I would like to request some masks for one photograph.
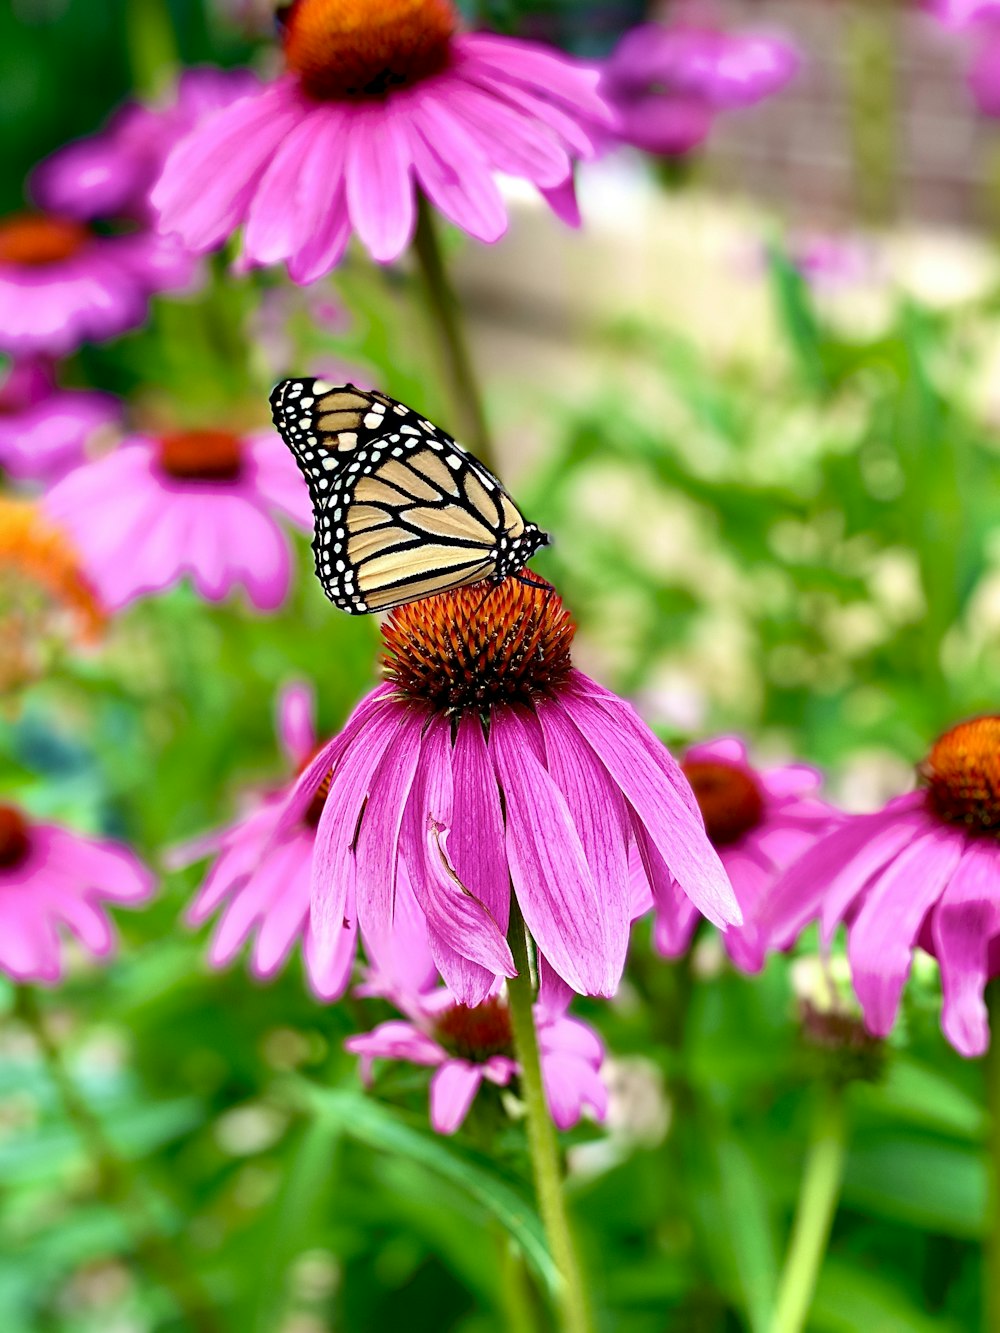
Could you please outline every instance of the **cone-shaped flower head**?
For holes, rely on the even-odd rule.
[[[966,1057],[981,1054],[989,1044],[989,1029],[983,996],[986,980],[1000,973],[1000,716],[986,716],[957,725],[938,739],[921,769],[922,788],[894,800],[876,814],[852,816],[805,853],[780,880],[761,915],[762,926],[779,947],[790,947],[805,924],[818,915],[827,942],[840,922],[846,922],[853,983],[871,1033],[885,1037],[894,1024],[915,945],[934,953],[940,964],[943,995],[942,1027],[948,1040]]]
[[[286,598],[291,578],[291,551],[275,513],[283,514],[305,530],[312,526],[312,513],[306,488],[290,454],[272,432],[243,436],[214,428],[166,434],[158,437],[130,436],[113,452],[70,473],[45,496],[45,511],[72,533],[89,574],[108,606],[116,610],[140,596],[162,590],[188,576],[201,597],[214,601],[224,599],[236,585],[243,585],[254,607],[272,611]]]
[[[691,747],[680,765],[694,792],[705,822],[706,831],[726,870],[743,914],[743,925],[726,930],[724,943],[735,964],[746,971],[756,971],[762,966],[768,941],[757,920],[780,873],[832,827],[839,815],[818,797],[821,773],[805,764],[787,764],[760,771],[750,764],[745,744],[737,737],[724,737]],[[658,948],[667,956],[674,957],[688,949],[698,918],[697,907],[681,890],[658,906],[654,938]]]
[[[578,222],[572,184],[573,158],[594,155],[593,131],[610,123],[610,114],[596,91],[598,73],[558,53],[512,38],[461,32],[451,0],[296,0],[286,14],[284,35],[286,74],[202,123],[172,153],[152,197],[164,231],[177,233],[196,252],[216,248],[243,224],[242,257],[246,266],[285,262],[295,282],[312,283],[338,263],[355,231],[377,261],[391,262],[405,249],[415,229],[417,190],[455,224],[480,241],[495,242],[507,228],[506,209],[494,176],[501,172],[533,182],[564,221]]]
[[[114,929],[105,906],[107,902],[130,904],[141,902],[153,892],[153,877],[126,847],[85,837],[53,824],[35,823],[14,805],[0,804],[0,971],[19,981],[53,984],[61,978],[63,967],[61,932],[69,930],[96,959],[108,956],[115,947]]]
[[[511,885],[546,967],[580,993],[612,995],[622,974],[632,912],[628,851],[635,846],[655,899],[680,886],[716,924],[739,920],[739,910],[722,866],[708,840],[694,798],[676,763],[629,706],[571,666],[572,624],[556,592],[510,578],[497,588],[485,583],[404,606],[392,612],[384,629],[386,682],[362,701],[339,736],[317,754],[293,790],[284,818],[291,824],[300,818],[324,783],[329,789],[318,827],[312,889],[312,924],[320,950],[336,953],[353,894],[368,954],[377,959],[393,935],[396,885],[402,864],[425,921],[433,959],[457,1001],[474,1007],[514,965],[506,939]]]

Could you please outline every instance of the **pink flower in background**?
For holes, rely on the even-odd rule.
[[[0,218],[0,351],[16,357],[66,356],[88,341],[105,341],[144,323],[150,298],[154,293],[182,288],[190,282],[194,261],[176,246],[149,232],[102,236],[80,222],[51,215],[24,213]]]
[[[569,647],[574,629],[556,593],[509,579],[497,589],[481,584],[395,609],[384,626],[387,682],[363,699],[339,736],[321,749],[293,789],[284,818],[292,827],[328,780],[329,791],[317,832],[310,919],[321,951],[335,954],[353,895],[368,955],[378,957],[393,932],[394,887],[401,864],[425,919],[433,960],[456,999],[474,1007],[492,991],[499,976],[515,974],[507,937],[510,883],[543,961],[572,989],[589,994],[613,995],[624,965],[632,913],[629,847],[639,848],[654,897],[674,902],[678,884],[717,925],[739,920],[739,910],[724,871],[708,840],[693,796],[675,761],[628,705],[571,667]]]
[[[158,106],[132,102],[120,107],[103,131],[67,144],[44,161],[33,171],[30,183],[32,196],[43,211],[78,220],[130,218],[143,223],[150,219],[149,194],[172,147],[208,115],[259,89],[258,79],[248,70],[221,70],[213,68],[187,69],[180,77],[168,105]]]
[[[943,996],[942,1027],[950,1043],[965,1057],[982,1054],[991,1039],[983,994],[986,981],[1000,971],[1000,717],[988,716],[958,725],[938,739],[921,771],[924,789],[897,798],[876,814],[851,816],[802,856],[778,883],[758,921],[779,948],[789,947],[807,923],[819,915],[823,941],[829,942],[839,922],[848,926],[848,958],[867,1027],[876,1036],[886,1036],[893,1027],[915,945],[934,953],[940,965]]]
[[[689,152],[705,140],[718,113],[755,104],[781,90],[797,72],[802,61],[798,50],[786,39],[761,33],[731,33],[711,26],[682,22],[671,25],[645,24],[626,33],[604,66],[600,90],[618,115],[617,134],[622,141],[657,155],[675,156]]]
[[[323,1000],[339,999],[348,985],[356,951],[356,931],[351,910],[351,925],[340,933],[337,952],[320,960],[309,924],[310,880],[316,829],[324,798],[320,792],[300,819],[277,835],[277,826],[283,809],[284,791],[277,791],[258,799],[244,815],[229,826],[172,853],[170,867],[177,868],[212,854],[216,860],[187,913],[188,923],[199,926],[222,909],[209,949],[208,960],[215,969],[228,966],[251,937],[251,969],[258,978],[270,978],[284,965],[296,941],[301,940],[307,978],[314,993]],[[294,772],[306,764],[316,750],[313,694],[307,686],[286,686],[279,698],[278,735],[285,755]]]
[[[345,1048],[361,1057],[362,1078],[369,1080],[374,1059],[399,1060],[435,1069],[430,1086],[431,1123],[438,1134],[452,1134],[461,1126],[483,1081],[505,1087],[518,1075],[510,1017],[505,999],[497,992],[489,994],[475,1008],[460,1004],[449,990],[439,984],[427,936],[426,921],[405,879],[397,882],[393,930],[388,948],[381,955],[357,993],[385,998],[406,1015],[406,1020],[391,1020],[345,1041]],[[545,974],[535,1014],[544,1089],[552,1118],[561,1130],[576,1124],[587,1106],[599,1120],[605,1117],[608,1094],[600,1075],[605,1053],[599,1037],[588,1025],[565,1015],[569,994],[557,987],[547,987]]]
[[[45,496],[45,511],[71,534],[93,583],[111,610],[189,577],[200,596],[212,601],[223,600],[236,585],[245,587],[251,603],[260,610],[275,610],[287,596],[291,574],[290,544],[275,515],[279,512],[307,531],[313,526],[308,492],[291,456],[273,431],[243,436],[216,430],[200,430],[152,438],[133,435],[111,453],[70,473]]]
[[[724,737],[691,747],[682,760],[681,769],[691,785],[705,821],[706,831],[725,868],[743,915],[743,925],[730,927],[723,936],[726,948],[736,965],[746,971],[759,971],[769,944],[767,932],[761,929],[760,915],[781,872],[833,827],[842,816],[818,797],[822,777],[817,770],[802,764],[787,764],[761,771],[750,765],[745,744],[737,737]],[[699,916],[696,906],[680,889],[672,898],[664,894],[657,905],[654,938],[657,948],[669,958],[687,951]],[[641,874],[641,863],[632,868]]]
[[[397,259],[413,237],[418,190],[453,223],[480,241],[495,242],[507,228],[507,211],[495,178],[497,172],[519,177],[536,185],[560,217],[575,226],[578,221],[572,178],[573,158],[595,155],[594,133],[608,128],[611,117],[596,90],[598,73],[557,52],[511,38],[457,31],[457,16],[449,0],[348,0],[336,7],[319,0],[297,0],[288,15],[285,39],[286,74],[257,93],[203,122],[171,155],[152,196],[164,232],[177,233],[194,252],[218,248],[241,224],[243,265],[285,264],[296,283],[312,283],[339,263],[353,232],[380,263]]]
[[[1000,0],[927,0],[926,7],[929,13],[945,25],[958,29],[987,20],[1000,18]]]
[[[117,844],[95,840],[51,824],[35,823],[13,806],[0,804],[0,970],[20,982],[57,983],[63,974],[62,931],[69,931],[94,958],[105,958],[115,950],[115,931],[106,909],[106,903],[136,904],[150,897],[155,885],[151,875],[130,850]]]
[[[27,361],[13,364],[0,388],[0,468],[18,481],[52,482],[83,461],[89,445],[102,436],[108,436],[121,421],[121,407],[112,396],[92,390],[61,390],[55,387],[52,367],[45,361]]]

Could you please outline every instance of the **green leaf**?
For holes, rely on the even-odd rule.
[[[872,1333],[959,1333],[960,1325],[940,1313],[928,1314],[914,1305],[906,1292],[875,1275],[835,1258],[830,1258],[824,1264],[808,1326],[817,1333],[856,1333],[859,1329]]]
[[[980,1154],[948,1142],[900,1134],[898,1129],[867,1137],[851,1149],[843,1195],[845,1205],[944,1235],[974,1239],[982,1238],[986,1229],[986,1177]]]
[[[460,1186],[498,1220],[511,1235],[546,1286],[553,1291],[559,1287],[559,1274],[550,1255],[539,1216],[510,1180],[501,1174],[490,1158],[452,1140],[445,1140],[416,1127],[408,1118],[352,1091],[337,1089],[323,1089],[303,1083],[295,1086],[317,1113],[334,1120],[346,1135],[379,1151],[394,1152],[424,1166],[428,1170]]]

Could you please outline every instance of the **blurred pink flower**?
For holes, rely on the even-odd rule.
[[[892,800],[876,814],[851,816],[803,855],[778,882],[758,920],[777,948],[789,948],[806,924],[819,915],[822,939],[828,944],[839,922],[848,925],[848,954],[854,985],[869,1031],[883,1037],[893,1028],[915,945],[930,951],[939,960],[943,994],[942,1028],[949,1042],[964,1056],[982,1055],[991,1039],[983,994],[986,981],[1000,972],[1000,717],[990,716],[959,724],[937,740],[921,770],[925,788]]]
[[[169,859],[170,868],[178,868],[211,855],[215,862],[186,915],[189,924],[200,925],[223,908],[209,948],[208,960],[215,969],[229,965],[252,936],[251,969],[258,978],[270,978],[283,966],[296,941],[301,938],[306,975],[313,992],[324,1001],[341,997],[349,981],[357,947],[353,906],[349,905],[350,925],[339,934],[337,952],[321,960],[309,922],[310,880],[315,833],[324,798],[319,793],[299,820],[276,834],[286,795],[281,789],[256,800],[247,813],[227,827],[176,850]],[[300,684],[285,687],[278,700],[278,737],[293,772],[302,768],[317,749],[312,689]]]
[[[319,823],[313,869],[311,922],[322,957],[336,954],[353,895],[366,950],[377,958],[393,931],[394,891],[401,863],[424,917],[434,961],[457,1001],[476,1006],[490,993],[498,977],[515,975],[507,931],[511,886],[546,967],[580,993],[612,995],[622,974],[632,915],[628,847],[638,845],[654,896],[674,902],[677,883],[716,924],[739,920],[739,909],[721,864],[707,839],[694,798],[676,763],[628,705],[571,667],[569,648],[574,628],[556,593],[510,579],[498,588],[479,585],[397,608],[383,627],[388,681],[363,699],[339,736],[322,748],[295,784],[280,827],[296,825],[324,783],[330,788]]]
[[[137,903],[151,896],[155,885],[151,875],[130,850],[117,844],[90,839],[53,824],[34,823],[12,805],[0,805],[0,969],[20,982],[58,983],[63,971],[61,931],[68,929],[94,958],[105,958],[114,951],[116,937],[104,903]]]
[[[45,214],[22,213],[0,218],[0,350],[16,357],[63,356],[75,351],[83,342],[107,340],[144,323],[151,294],[185,287],[193,276],[193,258],[150,231],[103,236],[80,222]]]
[[[31,175],[30,186],[32,197],[45,212],[82,221],[130,218],[144,223],[152,219],[148,196],[171,149],[206,116],[259,89],[259,81],[250,71],[195,68],[183,72],[168,104],[160,106],[131,102],[117,109],[103,131],[67,144],[42,162]]]
[[[617,136],[623,141],[657,155],[673,156],[687,153],[705,140],[718,112],[752,105],[780,91],[798,71],[802,60],[798,51],[787,39],[762,33],[731,33],[715,27],[682,21],[670,26],[645,24],[626,32],[603,68],[600,90],[618,115]]]
[[[189,575],[198,594],[211,601],[223,600],[237,584],[245,587],[252,605],[264,611],[277,609],[287,595],[292,570],[289,542],[275,516],[276,510],[307,531],[312,529],[312,513],[306,487],[288,451],[272,431],[244,436],[217,430],[200,430],[158,437],[131,436],[115,451],[70,473],[44,497],[44,509],[71,534],[86,570],[108,607],[116,610],[141,595],[162,590]]]
[[[495,990],[473,1008],[460,1003],[447,988],[438,985],[425,920],[404,876],[397,880],[393,926],[388,949],[381,955],[357,993],[386,999],[407,1016],[408,1021],[392,1020],[346,1040],[345,1048],[361,1057],[361,1075],[367,1083],[375,1059],[402,1060],[436,1069],[430,1085],[431,1122],[437,1133],[452,1134],[461,1126],[483,1081],[506,1087],[520,1070],[514,1056],[512,1028],[506,1000]],[[545,975],[535,1014],[544,1089],[552,1117],[559,1129],[572,1128],[589,1105],[597,1119],[605,1118],[608,1094],[599,1074],[605,1054],[600,1039],[588,1025],[565,1014],[569,993],[558,987],[547,987]]]
[[[101,434],[109,433],[121,420],[121,407],[112,396],[92,390],[60,390],[55,386],[52,369],[48,362],[33,360],[13,364],[0,387],[0,467],[17,481],[39,481],[51,483],[84,460],[88,444]]]
[[[926,0],[926,7],[929,13],[946,26],[960,29],[984,21],[1000,18],[1000,0]]]
[[[285,39],[287,73],[261,91],[205,121],[173,151],[152,196],[163,231],[177,233],[192,251],[215,249],[243,224],[242,263],[246,266],[285,262],[294,281],[308,285],[338,264],[354,231],[377,261],[390,263],[406,248],[414,232],[418,188],[452,222],[480,241],[496,242],[507,227],[507,212],[494,175],[503,173],[533,182],[564,221],[578,225],[572,177],[573,159],[596,153],[592,133],[611,120],[596,90],[598,73],[557,52],[514,39],[483,33],[457,33],[457,16],[449,0],[347,0],[337,8],[320,0],[297,0],[288,15]]]
[[[750,765],[745,744],[737,737],[724,737],[693,746],[684,756],[680,767],[692,787],[705,821],[706,831],[725,868],[743,914],[743,925],[728,928],[723,938],[728,952],[736,965],[749,973],[761,969],[770,942],[759,918],[781,873],[843,817],[817,796],[822,780],[820,772],[804,764],[787,764],[761,771]],[[687,951],[698,919],[698,909],[680,889],[672,898],[664,894],[657,905],[654,938],[657,948],[670,958]],[[633,874],[642,874],[642,865],[633,864]]]

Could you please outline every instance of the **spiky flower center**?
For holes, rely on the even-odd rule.
[[[30,851],[31,842],[28,824],[19,810],[12,806],[0,804],[0,870],[10,870],[23,863]]]
[[[530,703],[536,696],[549,694],[563,682],[571,667],[570,648],[575,628],[558,595],[549,588],[529,585],[512,576],[498,586],[482,583],[411,603],[393,610],[383,628],[385,675],[406,695],[448,712],[488,709],[493,703]]]
[[[218,430],[194,430],[165,435],[159,439],[159,463],[163,471],[172,478],[188,481],[234,481],[240,476],[243,462],[243,446],[239,437],[229,432]]]
[[[740,766],[720,760],[686,760],[681,767],[692,788],[703,817],[709,840],[717,847],[733,844],[761,823],[764,811],[763,795],[754,778]]]
[[[0,219],[0,262],[25,267],[41,267],[67,260],[79,252],[90,238],[86,228],[77,222],[38,214],[22,213]]]
[[[1000,716],[990,715],[959,724],[945,733],[936,741],[919,772],[926,784],[929,808],[940,818],[950,823],[960,823],[975,831],[1000,832]]]
[[[434,1031],[435,1039],[452,1055],[475,1062],[480,1063],[495,1055],[502,1055],[513,1058],[513,1037],[508,1007],[497,997],[491,997],[472,1009],[459,1003],[444,1011],[437,1020]]]
[[[295,0],[286,13],[284,45],[287,64],[310,95],[321,100],[380,96],[438,72],[447,63],[451,39],[457,27],[457,15],[449,0]]]

